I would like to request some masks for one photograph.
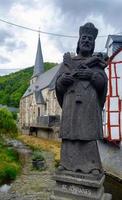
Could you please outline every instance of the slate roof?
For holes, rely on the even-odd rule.
[[[108,44],[110,40],[111,39],[112,39],[112,43],[115,42],[122,43],[122,35],[108,35],[107,41],[105,46],[107,49]]]
[[[49,70],[45,72],[39,76],[34,84],[30,85],[28,89],[26,91],[23,96],[23,98],[32,94],[35,92],[40,91],[47,87],[50,87],[48,88],[53,89],[55,86],[55,82],[57,73],[60,67],[60,63],[59,65],[57,65]]]
[[[36,56],[34,68],[33,75],[32,77],[38,76],[44,72],[44,68],[43,59],[41,46],[40,37],[39,35],[38,42],[37,51]]]
[[[19,108],[13,107],[8,107],[10,106],[0,104],[0,108],[7,108],[9,111],[14,112],[19,112]]]

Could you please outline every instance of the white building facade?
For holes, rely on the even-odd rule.
[[[107,66],[106,72],[108,76],[108,91],[106,103],[105,107],[106,113],[106,117],[105,121],[106,121],[104,128],[104,135],[107,140],[111,142],[120,143],[121,143],[122,139],[122,36],[118,35],[109,35],[106,43],[107,53],[109,57],[108,68]]]

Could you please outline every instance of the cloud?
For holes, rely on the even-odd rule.
[[[80,24],[82,24],[87,16],[91,15],[98,16],[103,16],[104,22],[110,24],[116,28],[119,29],[121,26],[121,20],[118,19],[122,19],[122,10],[121,12],[122,5],[122,1],[118,0],[113,0],[109,1],[103,0],[92,0],[88,1],[84,0],[79,0],[75,1],[65,0],[59,1],[61,0],[55,0],[55,5],[58,9],[59,7],[63,16],[64,14],[66,22],[72,23],[73,22],[77,23],[78,20],[80,20]]]
[[[0,1],[0,5],[2,9],[5,8],[6,9],[10,7],[15,1],[16,0],[3,0],[5,1],[1,0]]]
[[[10,40],[6,42],[5,45],[7,46],[5,46],[7,50],[8,51],[13,52],[11,51],[17,50],[21,50],[26,48],[27,47],[26,43],[22,41],[18,41],[12,40],[13,41]]]
[[[103,51],[105,48],[105,43],[107,39],[107,35],[110,34],[115,34],[121,31],[122,30],[121,25],[122,14],[121,10],[122,6],[122,1],[118,0],[113,0],[109,1],[103,0],[76,0],[78,1],[70,0],[54,0],[53,3],[53,9],[55,10],[55,14],[54,19],[52,24],[50,21],[50,30],[57,33],[78,36],[79,28],[80,26],[89,21],[89,22],[93,22],[95,25],[99,30],[99,35],[106,35],[106,37],[100,38],[98,37],[96,44],[96,50],[99,51]],[[61,53],[69,50],[70,51],[75,51],[75,50],[77,43],[77,39],[69,38],[62,38],[50,37],[51,40],[53,40],[54,44]],[[118,19],[119,16],[119,21]]]
[[[0,5],[2,9],[6,10],[11,8],[14,4],[19,4],[17,3],[24,4],[30,6],[35,2],[35,0],[29,1],[31,0],[17,0],[19,1],[13,0],[0,0]]]
[[[26,48],[27,46],[25,42],[20,40],[11,32],[7,30],[0,30],[0,46],[4,46],[2,47],[6,48],[7,51],[13,51],[19,49],[21,50],[22,49]]]
[[[11,62],[10,61],[10,59],[1,55],[0,56],[0,63],[3,64]]]
[[[12,32],[11,34],[8,30],[3,30],[5,29],[1,30],[0,31],[0,45],[4,45],[7,39],[13,38]]]

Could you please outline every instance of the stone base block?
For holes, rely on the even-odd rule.
[[[50,200],[77,200],[76,196],[74,199],[73,198],[58,197],[58,196],[55,196],[53,195],[51,196]],[[102,200],[112,200],[112,195],[111,194],[108,194],[106,193],[103,196]],[[80,200],[89,200],[88,198],[80,197]],[[94,200],[93,198],[92,200]],[[91,199],[90,199],[91,200]]]
[[[69,171],[64,171],[62,172],[58,172],[54,175],[53,179],[56,181],[56,185],[52,195],[50,198],[50,200],[112,200],[111,195],[107,194],[104,193],[104,189],[103,184],[105,177],[102,173],[102,176],[85,175],[80,173],[68,172]]]

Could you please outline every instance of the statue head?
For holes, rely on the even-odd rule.
[[[94,51],[95,45],[95,40],[97,36],[98,32],[98,29],[93,25],[95,24],[90,23],[86,23],[86,24],[80,27],[79,32],[79,38],[76,51],[78,53],[76,54],[87,55],[92,55]]]

